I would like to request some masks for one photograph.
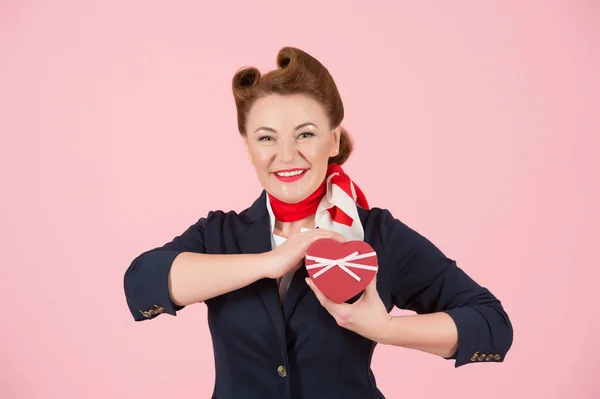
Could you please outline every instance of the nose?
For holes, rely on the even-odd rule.
[[[291,163],[294,159],[297,153],[296,143],[295,140],[284,140],[281,145],[279,149],[279,153],[278,155],[281,162],[287,163]]]

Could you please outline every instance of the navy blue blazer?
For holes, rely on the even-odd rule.
[[[308,275],[303,266],[295,274],[282,304],[279,299],[276,280],[262,279],[242,288],[205,301],[214,352],[216,378],[212,397],[222,399],[327,398],[361,399],[385,397],[378,388],[370,365],[376,343],[337,325],[334,319],[320,304],[303,279]],[[427,239],[392,216],[388,210],[377,208],[366,210],[358,207],[366,240],[378,254],[379,264],[377,290],[388,311],[394,306],[419,313],[446,312],[455,321],[458,332],[458,351],[451,357],[456,367],[472,363],[502,362],[512,344],[513,332],[511,323],[499,300],[488,290],[474,281]],[[217,254],[261,253],[271,250],[270,227],[265,190],[251,207],[241,212],[212,211],[170,242],[141,254],[133,260],[124,275],[124,288],[128,307],[135,321],[151,320],[164,313],[174,315],[183,308],[172,303],[167,284],[169,270],[175,257],[182,252]]]

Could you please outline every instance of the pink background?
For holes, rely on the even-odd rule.
[[[346,167],[374,205],[390,209],[394,215],[429,238],[501,299],[515,326],[515,342],[504,363],[472,364],[454,370],[452,362],[403,348],[379,347],[372,362],[380,388],[390,398],[590,398],[598,396],[600,371],[599,316],[597,312],[600,180],[599,55],[598,2],[588,1],[438,2],[304,2],[261,1],[225,2],[101,1],[0,1],[0,79],[1,261],[0,398],[209,398],[213,382],[213,356],[203,305],[190,306],[177,317],[163,316],[151,322],[134,323],[125,302],[121,279],[128,264],[140,252],[170,240],[211,209],[245,209],[261,192],[237,131],[230,82],[234,72],[244,64],[273,69],[277,50],[286,44],[301,47],[321,60],[335,76],[347,108],[345,124],[356,141],[356,151]]]

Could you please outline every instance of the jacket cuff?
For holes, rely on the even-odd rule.
[[[489,323],[486,317],[480,310],[475,307],[463,307],[448,310],[444,310],[454,321],[456,325],[458,334],[458,347],[456,352],[452,356],[445,358],[449,360],[455,360],[454,367],[456,368],[471,363],[503,362],[505,356],[511,344],[506,345],[505,342],[512,342],[512,329],[509,325],[506,334],[510,334],[510,339],[506,336],[497,328],[492,331]],[[495,312],[494,308],[488,308],[489,311]]]
[[[176,312],[184,308],[173,303],[170,296],[168,284],[168,278],[171,267],[174,260],[182,251],[175,251],[161,250],[144,254],[135,260],[126,277],[125,282],[125,289],[128,305],[131,313],[135,321],[140,321],[152,319],[163,313],[165,313],[176,316]]]

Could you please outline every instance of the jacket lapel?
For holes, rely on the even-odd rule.
[[[246,214],[246,219],[249,226],[242,236],[239,241],[240,249],[242,253],[264,253],[270,251],[272,247],[270,231],[270,222],[266,205],[266,193],[264,189],[261,195],[248,210]],[[277,335],[285,349],[285,332],[284,321],[281,308],[280,303],[276,280],[266,278],[257,281],[255,284],[259,292],[260,298],[269,314],[271,320],[275,328]]]
[[[309,277],[303,261],[301,266],[294,274],[287,292],[284,298],[283,305],[283,309],[284,321],[287,322],[302,299],[310,289],[306,283],[304,278]]]

